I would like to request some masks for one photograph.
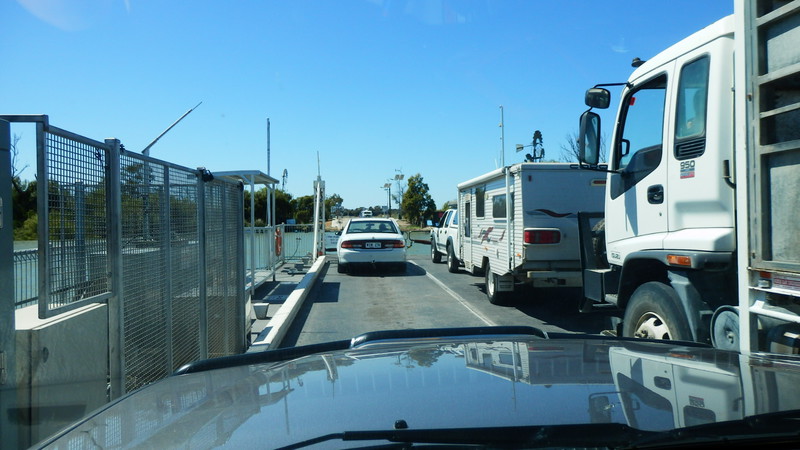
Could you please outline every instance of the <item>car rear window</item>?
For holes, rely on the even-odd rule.
[[[347,230],[348,233],[391,233],[396,234],[397,230],[393,222],[387,221],[351,221]]]

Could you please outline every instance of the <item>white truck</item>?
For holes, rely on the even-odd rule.
[[[450,227],[455,221],[459,236],[451,247],[451,271],[456,271],[460,263],[472,274],[484,273],[486,283],[486,293],[491,303],[500,304],[509,301],[518,283],[527,283],[535,287],[581,287],[581,268],[577,213],[581,211],[603,211],[605,178],[596,173],[580,170],[577,164],[561,163],[519,163],[492,171],[458,185],[458,214],[453,213]]]
[[[741,357],[735,352],[716,352],[677,346],[670,351],[655,351],[646,347],[620,346],[608,348],[608,358],[611,370],[609,375],[614,381],[616,392],[593,394],[589,403],[592,416],[611,418],[611,411],[624,413],[626,423],[634,427],[640,424],[658,424],[667,429],[688,427],[706,424],[723,424],[753,416],[800,409],[800,373],[795,358],[778,355],[765,355],[757,358]],[[729,436],[749,431],[747,424],[737,429],[718,434]],[[706,430],[706,436],[713,435]],[[699,446],[699,439],[693,442]]]
[[[591,214],[581,216],[586,306],[610,302],[625,311],[618,333],[625,336],[712,342],[719,347],[735,350],[799,352],[800,322],[800,120],[800,1],[736,0],[733,14],[682,40],[637,67],[623,86],[610,148],[603,233],[597,246],[591,246]],[[600,84],[585,93],[589,110],[581,116],[579,144],[582,167],[597,170],[601,118],[590,109],[608,107],[611,93]]]
[[[433,263],[440,263],[443,255],[445,256],[449,271],[453,273],[457,272],[460,264],[455,252],[460,252],[458,209],[448,209],[442,216],[440,220],[431,231],[430,241],[431,243],[431,258]]]

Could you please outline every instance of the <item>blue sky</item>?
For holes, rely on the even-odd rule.
[[[388,0],[159,1],[155,0],[0,0],[0,53],[4,58],[0,77],[0,114],[48,114],[51,124],[94,139],[118,137],[128,150],[141,150],[194,104],[204,102],[151,148],[151,156],[189,167],[204,166],[213,171],[256,169],[267,172],[267,117],[271,123],[271,175],[279,180],[284,169],[288,172],[286,188],[293,196],[311,195],[318,159],[328,194],[339,193],[348,208],[386,204],[383,185],[397,173],[421,174],[438,206],[456,197],[456,184],[496,168],[500,161],[500,108],[503,104],[505,163],[521,162],[525,154],[515,152],[515,144],[530,144],[534,130],[542,131],[547,158],[558,159],[568,134],[575,133],[585,90],[597,83],[623,82],[631,72],[631,58],[648,59],[667,46],[733,12],[731,0],[608,1]],[[17,126],[12,131],[21,136],[21,165],[35,166],[33,129]],[[610,116],[604,116],[604,132],[610,132]]]

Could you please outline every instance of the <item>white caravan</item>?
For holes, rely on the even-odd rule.
[[[603,211],[605,177],[597,173],[580,170],[577,164],[561,163],[519,163],[493,171],[458,185],[459,236],[457,257],[471,273],[483,272],[486,279],[486,293],[492,303],[503,303],[514,292],[516,283],[528,283],[536,287],[581,287],[581,268],[577,213],[583,211]]]

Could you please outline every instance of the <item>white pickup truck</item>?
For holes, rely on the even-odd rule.
[[[442,255],[446,255],[449,272],[457,272],[460,263],[457,254],[460,254],[458,218],[458,209],[450,209],[444,213],[440,221],[431,232],[431,258],[434,263],[440,263],[442,259]]]

